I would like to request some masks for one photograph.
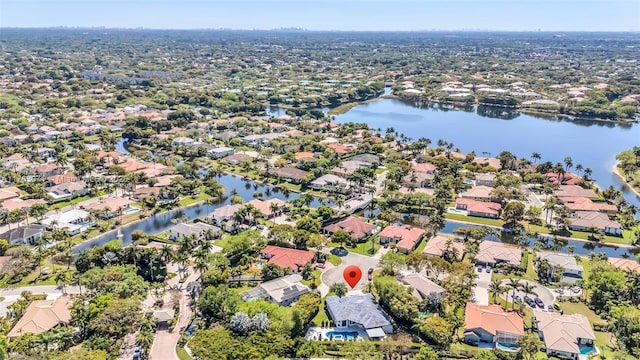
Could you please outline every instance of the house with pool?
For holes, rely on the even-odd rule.
[[[337,296],[330,296],[326,298],[325,303],[327,312],[334,323],[338,331],[333,333],[341,336],[340,329],[347,333],[351,328],[359,332],[364,331],[369,339],[374,340],[379,340],[384,338],[389,334],[393,332],[393,326],[388,317],[370,293],[345,296],[341,298]]]
[[[572,359],[586,359],[590,355],[597,354],[598,350],[594,344],[596,338],[592,328],[587,317],[581,314],[563,315],[554,312],[552,313],[538,310],[534,310],[533,325],[538,334],[543,341],[546,349],[546,355],[551,356]]]
[[[515,312],[508,312],[498,305],[493,305],[485,306],[472,303],[467,303],[465,312],[464,335],[464,342],[481,347],[496,348],[505,351],[519,351],[517,341],[519,337],[524,335],[524,325],[522,317]]]

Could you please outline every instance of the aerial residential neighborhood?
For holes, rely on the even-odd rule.
[[[640,88],[638,66],[640,39],[635,32],[523,31],[369,31],[405,26],[420,17],[420,30],[432,21],[429,5],[451,23],[455,17],[435,8],[454,5],[442,2],[373,2],[315,3],[235,2],[156,2],[151,10],[139,2],[54,3],[35,0],[3,4],[0,28],[0,359],[39,360],[381,359],[579,360],[640,358],[640,189]],[[489,1],[455,10],[470,29],[478,18],[507,14],[489,29],[515,18],[524,24],[532,4]],[[328,26],[367,26],[365,31],[328,31],[288,28],[293,18],[310,25],[310,13]],[[576,6],[567,15],[593,27],[608,25],[584,14],[603,14],[594,1]],[[227,20],[255,22],[254,30],[226,30]],[[50,28],[20,26],[16,21],[67,21]],[[548,22],[569,3],[560,0],[549,13]],[[613,5],[622,24],[632,10]],[[91,27],[70,21],[82,10]],[[262,27],[266,18],[277,22],[278,31]],[[146,26],[155,13],[162,26]],[[384,21],[369,16],[375,7]],[[242,3],[241,17],[230,10]],[[184,30],[151,30],[175,26]]]

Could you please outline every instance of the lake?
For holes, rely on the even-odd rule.
[[[286,197],[276,188],[259,184],[253,181],[243,179],[237,176],[231,175],[223,175],[216,180],[225,187],[227,197],[223,200],[213,205],[199,204],[183,209],[178,209],[151,216],[136,223],[123,226],[120,230],[122,234],[122,240],[125,245],[130,244],[132,240],[131,235],[135,230],[140,230],[148,234],[157,234],[166,231],[175,224],[172,220],[176,218],[184,216],[189,220],[204,217],[212,212],[219,207],[230,204],[230,193],[234,188],[240,197],[247,201],[252,201],[254,192],[262,192],[264,199],[276,198],[289,201],[298,198],[300,194],[292,192]],[[109,233],[84,242],[74,247],[74,253],[78,253],[94,246],[100,246],[112,240],[117,239],[117,232],[113,231]],[[320,206],[322,203],[320,199],[314,198],[313,202],[309,205],[313,208]],[[333,205],[328,200],[326,205]]]
[[[497,156],[502,150],[508,150],[520,158],[529,158],[534,151],[542,155],[542,161],[561,162],[567,156],[571,156],[575,165],[580,164],[593,170],[593,177],[600,188],[605,188],[611,185],[621,190],[628,202],[640,207],[640,198],[631,192],[612,170],[616,162],[615,155],[624,150],[640,145],[640,127],[636,124],[618,124],[600,121],[558,119],[554,117],[544,118],[520,113],[506,109],[486,108],[471,108],[466,111],[444,109],[437,105],[420,107],[397,99],[380,99],[374,102],[358,105],[344,114],[336,116],[336,121],[340,123],[353,122],[368,124],[371,129],[381,129],[382,133],[390,127],[414,140],[423,137],[431,139],[434,145],[439,138],[451,143],[463,153],[475,151],[478,156]]]

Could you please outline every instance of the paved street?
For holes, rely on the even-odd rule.
[[[547,305],[551,305],[555,302],[555,297],[553,293],[549,289],[538,283],[533,281],[525,280],[520,280],[521,283],[527,283],[534,286],[535,295],[528,295],[533,298],[538,297],[544,302],[545,310]],[[507,299],[510,303],[511,302],[513,291],[509,290],[507,294],[501,295],[502,299]],[[515,294],[520,296],[523,300],[525,295],[522,291],[516,291]],[[508,279],[502,280],[502,285],[506,287],[507,282],[508,284]]]
[[[344,283],[343,272],[346,267],[350,265],[356,265],[362,270],[362,277],[361,279],[353,290],[361,290],[368,283],[367,276],[367,272],[369,268],[378,268],[379,259],[372,257],[356,254],[350,252],[342,257],[341,255],[342,262],[340,265],[334,268],[326,270],[321,276],[322,283],[327,285],[327,287],[335,283],[342,282]],[[327,249],[326,252],[331,249]],[[347,287],[351,290],[349,286]]]

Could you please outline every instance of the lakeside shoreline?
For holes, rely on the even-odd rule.
[[[618,167],[619,162],[617,161],[615,165],[614,165],[612,169],[614,174],[620,178],[624,183],[624,186],[630,190],[639,198],[640,198],[640,190],[634,187],[627,181],[626,177],[621,174]]]

